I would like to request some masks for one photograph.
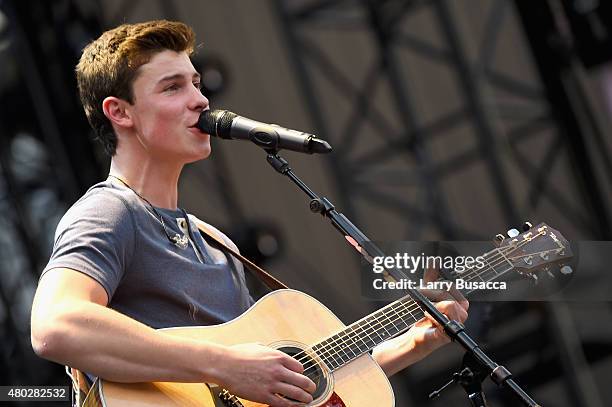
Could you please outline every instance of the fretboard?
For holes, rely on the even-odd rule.
[[[374,348],[381,343],[406,331],[413,325],[424,317],[424,312],[413,298],[406,296],[398,300],[350,325],[341,331],[312,346],[311,350],[333,371]],[[461,273],[452,273],[453,277],[460,278],[467,282],[486,282],[495,280],[510,270],[514,268],[513,264],[501,249],[495,249],[483,255],[485,266],[479,269],[475,267],[468,269]],[[473,290],[462,290],[462,294],[469,295]]]

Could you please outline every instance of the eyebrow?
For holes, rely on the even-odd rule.
[[[177,73],[175,74],[169,75],[162,78],[158,81],[158,84],[165,82],[174,80],[179,79],[183,79],[184,75]],[[201,75],[197,72],[193,74],[192,79],[201,79]]]

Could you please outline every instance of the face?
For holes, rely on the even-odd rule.
[[[161,160],[171,160],[175,162],[187,163],[206,158],[210,153],[210,136],[194,127],[201,112],[209,107],[209,102],[200,91],[200,76],[195,69],[186,53],[167,50],[154,55],[149,62],[139,68],[139,73],[133,84],[134,104],[129,106],[134,128],[141,143],[151,157]]]

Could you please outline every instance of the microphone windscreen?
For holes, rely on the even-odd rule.
[[[231,112],[224,110],[206,110],[202,112],[198,121],[198,126],[200,130],[211,135],[223,138],[230,138],[229,134],[232,122],[237,115]]]

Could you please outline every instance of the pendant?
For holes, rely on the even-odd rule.
[[[186,249],[188,246],[188,242],[189,242],[188,238],[184,235],[180,236],[179,234],[175,234],[175,235],[171,237],[171,239],[175,246],[181,249]]]

